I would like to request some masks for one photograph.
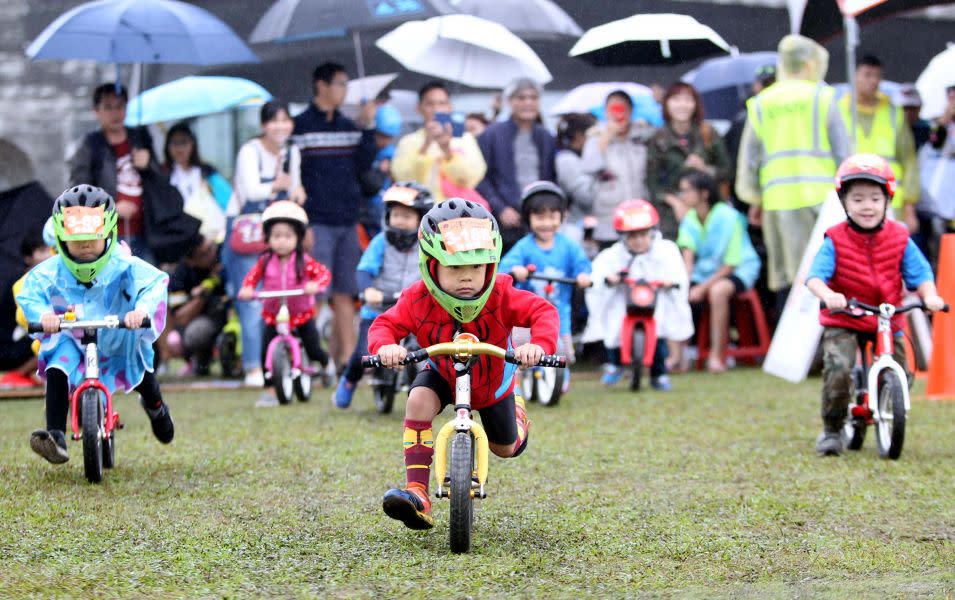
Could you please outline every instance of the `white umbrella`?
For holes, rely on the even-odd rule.
[[[375,44],[407,69],[477,88],[501,89],[510,81],[518,77],[527,77],[544,84],[553,79],[545,65],[528,45],[500,24],[469,15],[456,14],[404,23],[378,40]]]
[[[652,95],[652,90],[648,87],[640,84],[629,82],[594,82],[577,86],[564,95],[550,110],[549,114],[556,116],[571,113],[587,113],[596,107],[602,106],[605,102],[608,95],[615,90],[622,90],[633,97],[645,95]]]
[[[921,73],[916,82],[916,86],[923,102],[920,116],[925,119],[933,119],[942,115],[945,110],[947,102],[946,95],[946,89],[955,85],[955,45],[949,44],[948,48],[944,51],[932,58],[925,70]]]
[[[584,33],[571,50],[569,55],[583,59],[597,66],[614,66],[672,64],[684,62],[716,54],[730,52],[730,45],[712,29],[688,15],[666,13],[662,14],[639,14],[595,27]]]
[[[450,0],[451,7],[463,14],[468,14],[499,23],[521,38],[527,40],[553,40],[565,37],[578,38],[583,32],[579,25],[560,7],[551,0]]]
[[[387,73],[389,74],[373,75],[349,80],[346,96],[343,103],[347,105],[359,105],[368,99],[373,99],[397,77],[397,73]]]

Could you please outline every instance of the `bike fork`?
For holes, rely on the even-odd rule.
[[[474,444],[474,452],[476,468],[477,489],[473,491],[476,498],[486,498],[485,485],[488,473],[489,446],[487,436],[483,427],[471,418],[470,393],[470,373],[465,373],[458,376],[456,382],[456,402],[455,407],[456,417],[444,425],[439,431],[435,439],[434,452],[435,477],[436,481],[436,497],[449,497],[449,490],[445,485],[448,480],[447,475],[447,452],[452,435],[461,432],[468,432],[472,437]]]

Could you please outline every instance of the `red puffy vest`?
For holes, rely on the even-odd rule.
[[[904,293],[901,272],[902,259],[909,239],[907,228],[894,221],[886,220],[879,231],[872,233],[862,233],[852,228],[847,221],[827,229],[826,234],[833,242],[836,256],[834,273],[827,285],[834,291],[844,294],[847,299],[856,299],[867,304],[876,305],[885,302],[899,305]],[[875,332],[877,328],[877,317],[854,318],[843,314],[831,314],[827,308],[820,312],[820,323],[827,327],[838,327],[867,332]],[[902,328],[904,315],[895,315],[892,322],[894,332]]]

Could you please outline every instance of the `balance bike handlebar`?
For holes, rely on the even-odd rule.
[[[574,278],[554,276],[543,275],[536,272],[536,265],[531,264],[523,267],[528,270],[528,274],[527,279],[539,280],[554,283],[566,284],[576,286],[578,281]],[[588,287],[592,286],[592,282],[589,286],[583,286]]]
[[[85,329],[130,329],[124,324],[125,314],[122,318],[114,315],[97,320],[75,321],[65,321],[60,316],[60,330]],[[42,323],[36,322],[28,322],[28,333],[43,333],[44,331]],[[151,327],[151,318],[145,317],[139,329],[146,329]]]
[[[511,364],[521,364],[515,357],[513,350],[505,350],[491,344],[476,342],[466,341],[462,342],[448,342],[436,344],[416,351],[409,352],[399,364],[404,365],[422,362],[434,356],[451,355],[463,361],[475,356],[486,355],[500,358]],[[566,357],[558,355],[544,355],[534,366],[557,368],[564,368],[566,364]],[[382,366],[380,355],[362,356],[362,368],[377,368]]]
[[[609,278],[605,278],[606,285],[647,285],[654,289],[660,289],[667,291],[674,289],[679,289],[682,287],[680,283],[676,282],[659,281],[655,280],[635,279],[628,277],[629,271],[622,271],[617,274],[620,278],[618,282],[614,283],[609,280]]]
[[[847,299],[847,308],[830,310],[830,314],[845,314],[855,318],[861,318],[870,315],[880,314],[881,311],[880,306],[864,303],[855,299]],[[894,310],[894,314],[903,314],[916,309],[927,310],[923,300],[917,302],[909,305],[893,306]],[[942,307],[941,312],[949,312],[950,306],[946,304]],[[827,307],[824,301],[820,301],[820,309],[826,309]]]
[[[371,307],[380,308],[389,308],[396,304],[402,292],[396,292],[388,294],[383,294],[383,300],[379,303],[370,303],[365,300],[364,291],[359,294],[359,301],[362,303]]]

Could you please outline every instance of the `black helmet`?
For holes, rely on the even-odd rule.
[[[524,226],[529,229],[529,218],[531,213],[539,210],[548,209],[559,210],[562,215],[566,213],[569,203],[566,195],[560,187],[553,182],[541,180],[531,183],[524,188],[521,199],[521,215]]]
[[[427,188],[413,181],[405,181],[394,184],[385,191],[382,197],[384,205],[384,222],[383,226],[387,241],[399,250],[403,252],[412,248],[417,241],[417,228],[407,230],[395,228],[390,225],[390,213],[393,206],[400,205],[410,208],[416,211],[420,220],[434,205],[433,196]]]
[[[86,284],[91,283],[109,260],[116,246],[118,216],[113,198],[101,188],[85,184],[66,189],[54,202],[52,210],[52,219],[58,250],[62,257],[64,263],[79,282]],[[104,251],[93,261],[78,261],[69,252],[66,242],[105,239]]]

